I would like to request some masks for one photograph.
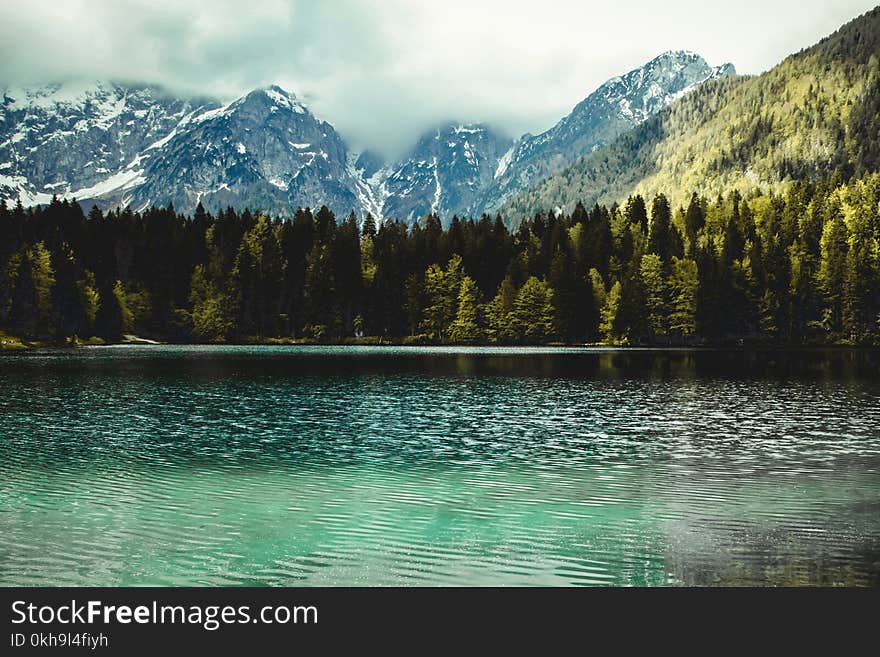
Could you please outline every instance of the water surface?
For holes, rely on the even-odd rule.
[[[308,347],[216,347],[126,346],[0,354],[0,585],[880,585],[880,353],[869,351],[714,352],[588,349],[495,349]]]

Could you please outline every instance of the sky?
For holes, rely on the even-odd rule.
[[[513,137],[546,130],[605,80],[638,67],[667,49],[697,51],[712,65],[732,62],[740,73],[758,74],[871,8],[877,0],[744,0],[717,2],[702,0],[622,0],[597,2],[587,0],[185,0],[0,0],[3,34],[0,38],[0,87],[90,78],[157,83],[176,93],[201,94],[228,101],[257,87],[275,83],[295,93],[319,117],[330,122],[356,150],[370,147],[392,156],[413,145],[421,133],[444,121],[485,122]]]

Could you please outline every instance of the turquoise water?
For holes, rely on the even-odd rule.
[[[848,351],[754,353],[587,349],[515,349],[126,346],[0,354],[0,585],[673,585],[880,584],[880,353]]]

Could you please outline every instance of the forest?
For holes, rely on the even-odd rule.
[[[78,202],[55,199],[45,207],[0,206],[0,338],[37,343],[119,342],[126,334],[170,342],[235,343],[286,341],[323,342],[387,341],[408,344],[572,344],[595,343],[638,345],[792,344],[880,345],[880,174],[868,174],[842,181],[838,175],[816,182],[794,182],[782,193],[757,190],[745,196],[736,191],[710,199],[693,193],[688,203],[674,208],[662,193],[648,199],[633,194],[623,205],[577,207],[569,214],[540,212],[511,231],[500,216],[464,220],[454,217],[446,229],[433,214],[412,227],[392,220],[377,224],[369,215],[360,226],[353,214],[339,221],[329,209],[298,209],[290,220],[230,208],[212,215],[199,206],[190,218],[171,207],[84,212]]]

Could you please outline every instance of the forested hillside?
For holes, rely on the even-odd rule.
[[[93,335],[112,342],[127,333],[174,341],[222,342],[296,338],[330,342],[372,335],[415,343],[478,343],[507,344],[602,341],[633,344],[710,344],[750,342],[809,344],[880,344],[880,175],[873,174],[841,184],[838,177],[816,183],[794,183],[783,196],[770,193],[706,198],[693,195],[686,206],[675,208],[662,193],[647,202],[636,194],[623,206],[576,206],[572,214],[537,214],[511,234],[500,217],[453,222],[445,231],[436,215],[413,227],[397,222],[377,226],[369,217],[360,230],[353,214],[339,224],[329,210],[298,210],[291,221],[229,210],[214,217],[200,209],[189,219],[172,208],[84,214],[78,204],[55,200],[45,208],[0,207],[0,329],[10,335],[58,343]]]
[[[647,198],[664,191],[675,204],[686,202],[691,192],[710,195],[735,191],[746,194],[757,188],[779,192],[798,180],[816,180],[838,172],[843,179],[880,169],[880,7],[849,23],[813,47],[791,56],[765,74],[752,78],[738,77],[710,80],[621,138],[589,155],[520,196],[501,210],[512,223],[543,209],[560,207],[570,211],[578,201],[588,204],[620,201],[637,192]]]

